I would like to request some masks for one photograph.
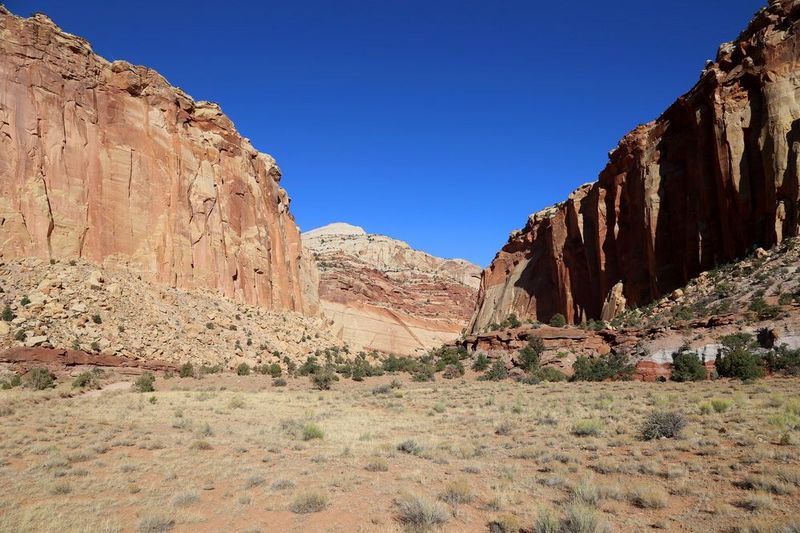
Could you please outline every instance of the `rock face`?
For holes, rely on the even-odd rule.
[[[798,170],[800,166],[800,64],[799,1],[775,0],[757,16],[735,42],[721,45],[716,62],[709,62],[695,87],[655,121],[638,127],[621,140],[597,182],[579,187],[565,202],[531,216],[523,230],[514,233],[483,275],[477,308],[469,329],[476,332],[510,314],[546,321],[559,312],[572,322],[600,317],[604,302],[617,282],[623,284],[622,294],[629,307],[644,304],[681,286],[698,273],[734,259],[756,246],[767,248],[798,232]]]
[[[383,236],[368,234],[360,227],[337,223],[303,233],[303,245],[313,254],[320,272],[320,303],[323,315],[333,321],[335,330],[340,339],[356,349],[367,349],[400,354],[414,354],[453,340],[466,326],[473,308],[479,282],[480,268],[464,260],[438,258],[410,248],[406,243]]]
[[[314,263],[303,258],[299,231],[288,211],[289,197],[279,185],[280,171],[271,157],[259,152],[241,136],[216,104],[196,101],[152,70],[120,61],[110,62],[93,53],[87,41],[63,32],[43,14],[22,20],[0,6],[0,258],[7,260],[28,255],[48,259],[81,258],[110,267],[123,267],[147,280],[179,288],[212,288],[232,299],[269,309],[315,313],[317,304]]]

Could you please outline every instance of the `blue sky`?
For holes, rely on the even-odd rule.
[[[564,199],[574,187],[595,179],[619,139],[636,125],[653,119],[697,80],[706,59],[714,59],[719,43],[734,39],[765,0],[638,0],[550,2],[521,1],[353,0],[261,2],[57,0],[6,0],[7,7],[17,14],[48,13],[64,30],[87,38],[98,53],[110,59],[124,59],[154,68],[195,98],[216,101],[257,148],[277,157],[298,223],[304,231],[333,221],[344,221],[409,242],[413,246],[443,257],[464,257],[485,267],[513,230],[522,226],[528,214]]]

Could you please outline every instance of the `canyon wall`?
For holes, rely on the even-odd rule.
[[[120,267],[140,275],[142,279],[179,288],[208,288],[235,300],[273,310],[291,310],[313,315],[317,310],[315,264],[303,255],[299,231],[289,211],[289,197],[279,185],[280,172],[273,158],[258,151],[241,136],[216,104],[196,101],[154,71],[122,61],[110,62],[95,54],[87,41],[62,31],[44,14],[25,19],[14,16],[0,5],[0,260],[32,255],[51,260],[81,258],[109,267]]]
[[[622,308],[645,304],[681,286],[701,272],[744,255],[755,247],[768,248],[798,233],[798,168],[800,164],[800,1],[777,1],[759,12],[736,41],[721,45],[716,61],[707,64],[698,83],[655,121],[636,128],[612,151],[598,181],[578,188],[565,202],[531,215],[525,227],[514,233],[483,274],[476,308],[469,330],[475,333],[515,312],[521,318],[547,321],[558,312],[572,322],[614,314]]]
[[[461,259],[442,259],[411,248],[407,243],[381,235],[367,234],[362,228],[341,223],[336,223],[303,233],[303,245],[313,254],[320,272],[320,303],[322,315],[333,322],[333,328],[339,339],[357,350],[369,350],[408,355],[420,353],[454,340],[464,329],[474,308],[479,282],[480,267]]]

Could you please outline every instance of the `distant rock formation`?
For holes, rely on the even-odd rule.
[[[332,320],[338,337],[354,348],[401,354],[413,354],[454,340],[466,326],[473,308],[479,283],[480,267],[460,259],[441,259],[411,248],[404,242],[380,235],[367,234],[362,228],[341,223],[337,223],[303,233],[303,246],[313,254],[320,272],[320,302],[323,315]]]
[[[232,299],[272,310],[289,310],[312,314],[317,311],[316,278],[313,262],[303,257],[299,232],[289,211],[289,197],[279,185],[280,172],[273,158],[258,151],[241,136],[216,104],[196,101],[152,70],[122,61],[110,62],[95,54],[87,41],[62,31],[47,17],[39,14],[23,20],[0,6],[0,260],[34,255],[45,259],[82,258],[109,267],[123,267],[147,280],[179,288],[211,288]]]
[[[531,216],[523,230],[514,233],[483,274],[478,303],[468,330],[477,332],[513,313],[522,319],[548,321],[559,312],[571,322],[610,317],[627,307],[643,305],[676,289],[701,272],[744,255],[749,250],[759,246],[767,248],[798,232],[800,147],[800,1],[774,0],[755,17],[735,42],[721,45],[716,62],[709,62],[696,86],[655,121],[638,127],[623,138],[597,182],[580,187],[564,202]]]

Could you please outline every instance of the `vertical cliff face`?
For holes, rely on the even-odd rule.
[[[270,309],[315,313],[317,304],[314,264],[302,254],[300,233],[288,211],[289,197],[279,185],[280,172],[273,158],[255,150],[214,103],[196,102],[153,70],[97,56],[85,40],[63,32],[42,14],[25,20],[12,15],[0,6],[0,258],[35,256],[54,259],[77,257],[138,272],[144,279],[181,288],[211,288],[230,298]]]
[[[606,315],[624,301],[628,306],[644,304],[684,284],[699,273],[736,258],[756,246],[769,247],[798,232],[798,170],[800,156],[800,1],[776,0],[759,13],[735,42],[721,45],[716,62],[707,65],[698,84],[655,121],[637,128],[623,138],[597,182],[580,187],[563,203],[531,216],[523,230],[514,233],[483,275],[477,307],[469,328],[475,332],[513,312],[522,317],[546,321],[559,312],[574,322]]]

